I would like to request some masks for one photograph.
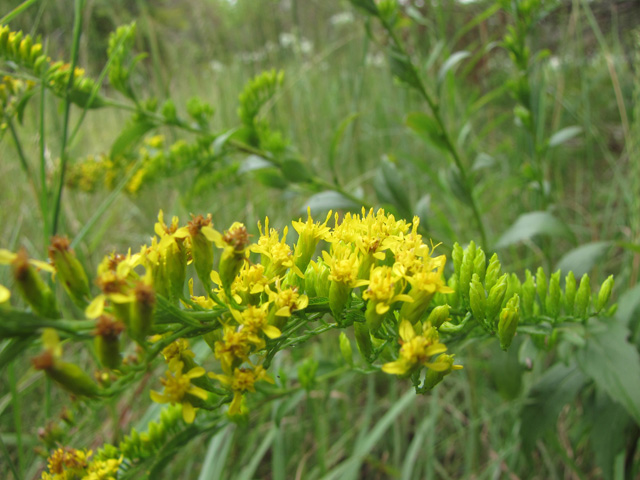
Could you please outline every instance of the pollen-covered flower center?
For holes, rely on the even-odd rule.
[[[168,401],[178,403],[181,401],[191,386],[189,378],[180,374],[176,376],[170,373],[167,373],[167,378],[160,379],[164,387],[164,395]]]

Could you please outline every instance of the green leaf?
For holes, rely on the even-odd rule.
[[[235,425],[231,424],[218,432],[210,439],[208,448],[204,457],[203,464],[197,480],[208,480],[212,479],[223,478],[223,472],[229,456],[230,448],[233,442]]]
[[[248,172],[265,168],[270,168],[274,167],[273,163],[257,155],[248,155],[238,170],[238,174],[246,173]]]
[[[575,276],[578,278],[592,270],[596,263],[608,250],[612,243],[607,241],[601,241],[584,244],[567,252],[557,263],[556,268],[566,272],[573,271]]]
[[[302,212],[307,212],[307,207],[311,208],[311,212],[320,211],[324,211],[342,209],[353,209],[360,208],[360,205],[356,203],[337,192],[328,190],[328,191],[321,192],[312,196],[308,199]]]
[[[606,480],[613,480],[616,457],[625,453],[626,431],[630,426],[632,420],[624,409],[619,405],[613,402],[608,396],[603,393],[596,391],[593,399],[589,402],[585,402],[585,415],[587,423],[591,426],[590,443],[597,465],[602,469],[602,478]]]
[[[520,433],[524,451],[531,451],[541,435],[555,427],[558,416],[564,405],[572,401],[588,380],[576,365],[567,366],[559,363],[551,367],[530,390],[521,413],[521,426]]]
[[[405,216],[409,216],[411,209],[411,205],[409,197],[407,193],[406,183],[402,179],[399,171],[395,164],[386,158],[383,158],[374,180],[374,187],[376,187],[376,192],[383,203],[388,203],[395,206]]]
[[[554,237],[561,237],[573,239],[573,234],[566,224],[559,220],[550,213],[545,211],[537,211],[528,213],[522,214],[515,222],[500,238],[495,246],[497,248],[503,248],[532,238],[539,235]]]
[[[627,341],[629,332],[625,325],[614,319],[606,322],[594,319],[587,324],[587,342],[585,348],[577,351],[575,357],[582,371],[594,380],[597,386],[603,390],[615,401],[622,405],[638,424],[640,424],[640,356],[637,349]]]
[[[442,131],[437,121],[432,117],[422,112],[411,112],[406,117],[404,123],[424,140],[430,143],[436,147],[444,151],[449,151],[449,147]]]
[[[618,321],[632,330],[635,331],[640,323],[640,284],[638,284],[626,291],[619,297],[618,304],[618,309],[615,315],[615,317]]]
[[[238,130],[238,128],[233,128],[224,132],[216,137],[212,144],[213,155],[217,156],[221,154],[228,141]]]
[[[300,183],[309,182],[313,177],[312,173],[304,163],[297,159],[286,159],[282,164],[281,170],[285,179],[293,183]]]
[[[414,66],[407,54],[391,46],[388,50],[388,56],[391,72],[402,82],[422,93],[423,88]]]
[[[438,75],[438,83],[441,83],[444,79],[449,71],[456,67],[460,62],[471,55],[471,53],[467,51],[459,51],[453,53],[445,62],[440,69]]]
[[[287,187],[289,183],[282,174],[281,170],[275,166],[270,168],[264,168],[256,170],[254,174],[256,179],[261,183],[266,186],[273,188],[279,189],[283,189]]]
[[[372,15],[377,16],[378,14],[378,10],[374,0],[350,0],[351,3],[356,7],[360,8],[364,10],[368,13]]]
[[[127,126],[120,134],[113,143],[111,148],[110,157],[115,157],[123,153],[128,150],[142,138],[145,134],[156,126],[153,122],[146,120],[141,120]]]
[[[566,142],[571,139],[582,133],[582,128],[578,126],[571,126],[562,129],[557,132],[550,137],[549,142],[549,147],[554,147]]]

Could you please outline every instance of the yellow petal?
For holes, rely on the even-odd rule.
[[[377,252],[373,254],[373,257],[379,260],[385,260],[386,256],[385,252]]]
[[[445,352],[447,348],[444,344],[440,343],[435,344],[428,347],[427,348],[425,353],[429,356],[430,356]]]
[[[115,303],[119,303],[119,304],[132,302],[135,298],[133,294],[112,293],[108,295],[109,299]]]
[[[5,249],[0,249],[0,264],[9,264],[14,260],[17,255],[17,254]]]
[[[151,390],[153,391],[150,391],[150,397],[154,402],[159,403],[167,403],[167,398],[163,395],[156,391]]]
[[[402,340],[406,342],[410,341],[415,336],[415,332],[413,327],[411,323],[406,320],[402,320],[399,329],[399,334]]]
[[[376,304],[376,309],[375,307],[376,312],[378,315],[382,315],[386,313],[389,310],[390,306],[382,302],[380,302]]]
[[[190,379],[199,377],[204,376],[206,372],[204,368],[200,366],[193,368],[187,372],[184,376]]]
[[[277,338],[281,336],[281,331],[276,327],[272,325],[265,325],[262,329],[263,332],[271,339]]]
[[[217,271],[213,270],[212,269],[210,276],[211,279],[215,284],[220,285],[222,284],[220,277]]]
[[[2,285],[0,285],[0,303],[3,303],[9,300],[11,294],[9,290],[9,289]]]
[[[201,228],[201,232],[209,241],[214,242],[220,239],[221,239],[221,237],[220,233],[213,229],[212,227],[208,226],[204,226]]]
[[[437,372],[440,372],[448,370],[452,366],[447,362],[432,362],[430,363],[426,363],[425,366],[430,369]]]
[[[30,259],[29,262],[30,263],[40,270],[43,270],[51,273],[55,273],[55,268],[50,264],[46,262],[38,260],[32,259]]]
[[[173,237],[176,238],[185,238],[189,236],[190,236],[189,233],[188,227],[182,227],[180,228],[174,232]]]
[[[382,366],[382,370],[386,373],[398,375],[402,375],[406,373],[408,369],[407,363],[401,360],[398,360],[393,362],[387,363]]]
[[[207,400],[208,396],[208,392],[201,388],[192,385],[188,390],[187,393],[203,400]]]
[[[102,314],[104,310],[104,305],[106,298],[104,295],[99,295],[95,297],[85,310],[85,315],[90,319],[98,318]]]
[[[291,311],[290,307],[286,306],[284,306],[277,310],[275,314],[277,316],[282,316],[287,317],[291,316]]]
[[[193,423],[193,422],[195,418],[195,409],[190,403],[186,402],[182,403],[182,408],[183,418],[185,422],[189,424]]]

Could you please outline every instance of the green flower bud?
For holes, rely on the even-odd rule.
[[[363,358],[370,364],[373,353],[373,347],[370,332],[368,328],[365,323],[359,322],[354,322],[354,331],[357,345],[360,352]]]
[[[498,335],[501,348],[506,351],[511,344],[515,335],[519,319],[519,295],[514,295],[507,303],[506,307],[501,311],[498,326]]]
[[[575,276],[571,270],[567,275],[565,279],[565,293],[563,299],[565,313],[568,315],[574,315],[574,305],[576,294],[576,289],[577,289]]]
[[[56,270],[57,275],[65,290],[75,304],[84,309],[88,304],[88,299],[90,296],[90,291],[88,279],[84,269],[71,249],[69,240],[66,237],[54,236],[48,249],[49,257]]]
[[[161,276],[163,280],[161,284],[165,285],[166,293],[159,289],[155,279],[153,283],[155,289],[162,295],[172,299],[177,299],[183,297],[184,293],[184,286],[186,278],[187,266],[187,254],[183,240],[177,239],[174,245],[167,249],[160,268],[161,272]]]
[[[38,315],[48,318],[59,318],[60,314],[57,305],[54,293],[44,282],[29,262],[26,251],[23,247],[16,255],[11,264],[16,287],[24,299]]]
[[[507,279],[507,287],[504,299],[503,300],[503,305],[506,300],[512,298],[516,293],[520,296],[522,292],[521,283],[518,277],[515,273],[511,273]]]
[[[46,375],[72,394],[90,397],[94,397],[98,395],[100,390],[97,384],[83,371],[76,365],[71,363],[65,362],[55,357],[51,350],[46,350],[43,354],[32,359],[32,363],[37,370],[44,370]]]
[[[19,53],[21,61],[28,63],[30,59],[31,48],[33,44],[31,36],[27,35],[20,43],[19,49]]]
[[[486,290],[490,291],[496,283],[501,274],[501,265],[498,258],[497,254],[494,253],[491,258],[488,265],[485,276],[484,282]]]
[[[454,370],[462,368],[460,365],[456,366],[453,365],[454,359],[454,355],[451,355],[443,353],[438,356],[437,361],[438,364],[445,364],[449,366],[440,370],[426,369],[425,378],[421,391],[427,391],[432,389],[443,380],[443,378]]]
[[[329,305],[332,313],[337,323],[341,323],[341,315],[346,307],[351,295],[352,288],[341,282],[331,281],[329,291]]]
[[[365,314],[366,323],[371,332],[375,332],[379,329],[386,314],[380,314],[376,312],[377,303],[370,300],[367,303]]]
[[[461,268],[464,255],[464,252],[461,246],[456,242],[453,247],[451,256],[452,256],[454,271],[459,276]]]
[[[529,270],[525,270],[525,281],[522,285],[522,312],[525,317],[533,317],[535,314],[535,297],[536,293],[535,284],[533,276]]]
[[[588,308],[590,304],[591,291],[590,286],[590,281],[589,277],[586,273],[582,276],[579,287],[576,294],[575,304],[574,308],[575,316],[579,318],[586,318],[588,313]]]
[[[121,333],[125,328],[124,324],[107,315],[103,315],[98,318],[95,332],[94,343],[98,357],[102,365],[107,368],[112,369],[118,368],[122,362],[122,358],[120,350],[120,342],[119,337]]]
[[[536,290],[540,303],[541,308],[545,313],[546,303],[546,299],[548,287],[547,278],[545,273],[542,267],[538,267],[536,274]]]
[[[460,296],[458,288],[458,278],[456,275],[452,275],[447,282],[447,286],[453,290],[453,293],[447,295],[447,303],[453,308],[458,308],[460,305]]]
[[[204,286],[207,293],[211,292],[211,280],[210,276],[213,268],[213,241],[202,231],[204,227],[210,228],[211,220],[210,216],[205,219],[201,214],[193,218],[188,224],[188,229],[191,240],[191,253],[196,272],[198,277]],[[220,276],[224,286],[225,281],[221,273]]]
[[[339,340],[339,344],[342,355],[345,361],[349,366],[353,366],[354,362],[353,361],[353,353],[351,344],[349,340],[344,331],[340,333]]]
[[[614,284],[614,279],[611,274],[603,283],[600,289],[597,300],[596,307],[596,311],[598,312],[602,311],[608,302],[610,298],[612,289]]]
[[[240,271],[246,259],[246,249],[249,242],[249,237],[245,226],[240,223],[234,223],[226,233],[221,238],[226,245],[223,251],[219,265],[219,273],[224,289],[230,289],[233,282]]]
[[[560,311],[560,304],[562,293],[560,286],[560,279],[561,271],[559,270],[552,274],[550,278],[548,295],[546,299],[545,306],[546,313],[557,322]]]
[[[474,273],[478,275],[480,282],[484,282],[485,278],[486,270],[486,255],[484,251],[480,248],[478,248],[475,255],[474,264],[474,270],[473,268]]]
[[[475,243],[472,241],[467,248],[464,253],[463,259],[460,272],[460,282],[459,286],[463,303],[463,305],[468,306],[469,304],[469,292],[472,275],[474,267],[474,263],[476,251]]]
[[[474,273],[471,282],[469,294],[471,310],[475,318],[480,322],[484,324],[485,322],[485,314],[486,294],[484,288],[479,279],[478,274]]]
[[[431,312],[427,319],[427,323],[431,325],[437,329],[445,322],[449,320],[449,305],[441,305],[434,308]]]
[[[156,302],[155,293],[152,287],[140,281],[134,289],[135,300],[130,305],[130,329],[131,337],[138,341],[143,340],[151,331],[153,324],[155,304]]]
[[[331,282],[328,278],[331,272],[330,268],[322,259],[318,259],[318,264],[317,262],[318,269],[316,273],[316,292],[318,296],[323,297],[328,297],[329,295],[330,286]]]
[[[500,312],[506,292],[508,280],[508,274],[504,273],[498,280],[489,293],[486,303],[486,317],[487,321],[490,325],[494,325],[499,312]]]

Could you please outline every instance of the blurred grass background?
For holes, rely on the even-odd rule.
[[[448,165],[441,152],[415,136],[403,123],[407,112],[425,109],[415,94],[396,83],[388,70],[382,46],[366,35],[364,17],[345,1],[284,0],[88,1],[79,64],[94,78],[105,64],[108,35],[119,25],[136,20],[138,27],[137,50],[149,52],[134,80],[146,95],[169,96],[180,106],[195,95],[215,106],[214,131],[237,125],[237,97],[247,79],[272,67],[286,71],[285,85],[266,114],[319,173],[326,169],[328,146],[340,121],[357,112],[358,116],[338,149],[338,162],[342,182],[376,204],[373,178],[383,156],[390,155],[399,167],[413,206],[426,195],[421,220],[446,251],[454,241],[465,243],[478,237],[470,216],[455,198],[443,175]],[[281,399],[265,399],[246,425],[230,425],[211,438],[198,438],[169,465],[162,478],[476,478],[602,478],[588,447],[588,432],[574,419],[581,415],[581,404],[564,407],[558,419],[555,433],[539,441],[530,459],[519,450],[519,413],[530,387],[553,359],[540,355],[532,359],[532,369],[526,372],[516,346],[504,355],[494,341],[455,346],[464,370],[451,376],[428,396],[416,397],[408,383],[381,375],[365,376],[351,372],[319,384],[312,391]],[[572,246],[600,240],[640,241],[640,158],[629,140],[639,133],[633,99],[638,83],[635,30],[640,22],[640,6],[634,1],[563,2],[535,26],[531,47],[535,52],[547,48],[551,57],[532,73],[540,133],[549,136],[567,125],[578,125],[584,133],[550,152],[550,189],[554,213],[571,227],[577,239],[513,247],[500,252],[508,272],[543,265],[552,269]],[[496,2],[409,1],[412,20],[402,27],[402,37],[429,82],[452,52],[467,50],[472,55],[437,87],[447,125],[456,133],[467,132],[466,145],[489,162],[475,171],[479,197],[492,245],[521,213],[539,209],[539,199],[526,174],[531,144],[512,116],[513,102],[504,88],[514,68],[498,45],[508,21],[500,11],[482,17]],[[245,178],[235,178],[192,192],[193,180],[187,173],[147,187],[135,195],[121,196],[77,251],[92,271],[105,253],[148,242],[159,207],[168,215],[211,212],[218,227],[242,220],[257,234],[256,221],[268,214],[274,226],[282,227],[304,210],[306,192],[272,189]],[[44,252],[36,202],[14,157],[14,146],[0,142],[1,239],[8,249],[24,243],[31,252]],[[12,369],[22,399],[23,455],[28,479],[43,465],[35,451],[38,431],[69,399],[29,370],[26,360]],[[145,415],[149,384],[89,416],[82,405],[73,406],[82,422],[72,428],[76,439],[94,447],[117,438]],[[40,1],[11,23],[12,28],[43,36],[53,58],[68,58],[73,20],[67,0]],[[108,151],[127,116],[113,109],[91,111],[71,152],[74,159]],[[279,355],[279,374],[295,382],[297,366],[311,355],[320,362],[319,375],[342,363],[336,335]],[[640,265],[637,253],[611,247],[593,270],[597,282],[615,272],[618,293],[635,285]],[[77,233],[108,192],[88,193],[66,190],[63,232]],[[14,431],[15,409],[11,404],[10,380],[1,379],[0,424],[3,432]],[[26,145],[36,151],[36,111],[29,111],[21,134]],[[53,102],[47,111],[51,152],[57,152],[55,128],[61,116]],[[2,433],[4,444],[15,449],[15,435]],[[14,8],[20,2],[4,1],[2,11]],[[8,271],[1,271],[0,283],[7,284]]]

